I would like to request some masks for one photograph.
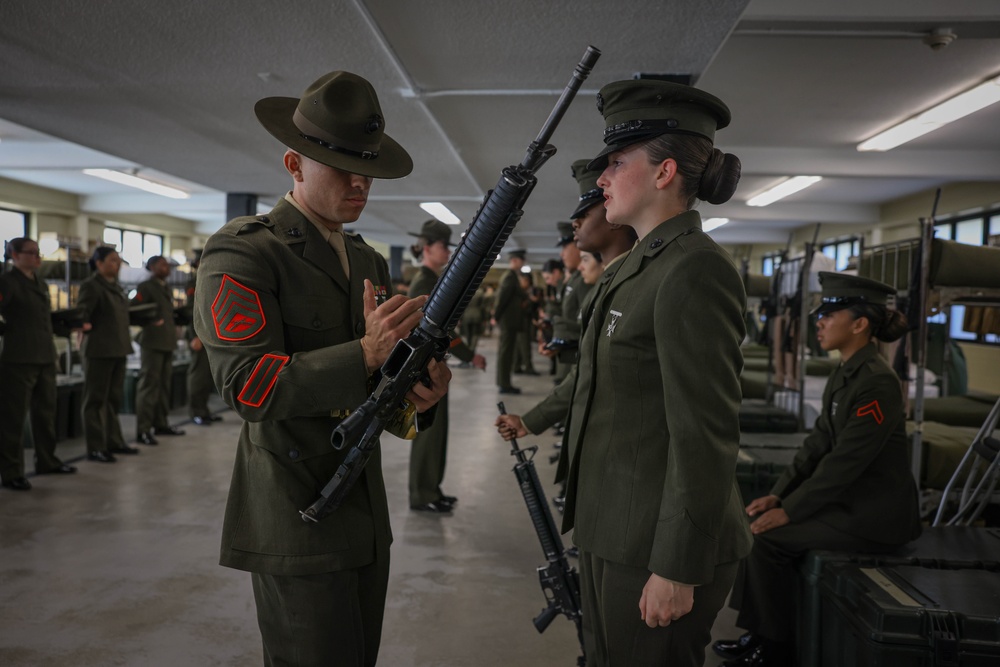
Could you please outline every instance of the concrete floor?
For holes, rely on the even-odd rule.
[[[0,489],[0,666],[151,666],[254,665],[262,662],[249,574],[217,566],[219,534],[240,422],[233,412],[223,411],[224,421],[207,428],[186,424],[187,436],[168,438],[112,465],[78,461],[78,475],[33,477],[34,490],[25,494]],[[408,455],[405,441],[383,437],[384,472],[395,539],[380,664],[398,667],[491,665],[548,666],[574,665],[578,647],[573,624],[560,616],[540,635],[530,622],[545,602],[534,570],[544,559],[512,472],[513,458],[493,428],[498,398],[504,398],[508,412],[523,413],[549,392],[551,377],[514,376],[523,395],[497,397],[492,366],[486,373],[456,367],[450,395],[451,435],[445,490],[461,499],[452,517],[410,512],[407,500]],[[521,442],[541,448],[535,464],[551,498],[556,489],[549,484],[556,468],[547,461],[556,437],[549,434]],[[734,636],[735,613],[724,608],[715,624],[714,636]],[[65,461],[83,455],[82,440],[61,443],[57,452]],[[495,358],[495,339],[486,338],[480,348],[491,364]],[[122,416],[124,434],[134,433],[134,417]],[[186,422],[186,412],[177,411],[170,423]],[[709,650],[706,665],[721,664]],[[538,357],[535,368],[547,368],[547,361]]]

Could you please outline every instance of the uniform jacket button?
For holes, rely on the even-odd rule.
[[[318,318],[316,318],[313,323],[314,328],[318,329],[321,328],[322,324],[321,320]]]
[[[657,238],[653,240],[652,241],[649,247],[653,249],[660,247],[663,243],[662,239]]]
[[[300,454],[298,450],[296,449],[291,449],[288,454],[290,459],[294,460],[298,458]]]
[[[360,336],[365,334],[365,326],[363,322],[357,322],[355,328],[356,334]]]

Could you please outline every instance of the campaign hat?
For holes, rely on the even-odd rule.
[[[308,87],[300,98],[284,97],[269,97],[259,100],[255,106],[255,114],[264,128],[284,145],[313,160],[346,172],[376,178],[400,178],[412,172],[413,163],[408,153],[385,132],[385,123],[375,90],[369,82],[360,76],[344,71],[334,71],[323,76]]]

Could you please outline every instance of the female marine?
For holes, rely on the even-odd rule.
[[[84,360],[85,383],[84,388],[83,410],[88,460],[108,463],[116,461],[114,454],[138,454],[138,449],[125,444],[122,434],[118,414],[122,400],[127,357],[133,350],[129,329],[129,302],[117,279],[122,261],[115,248],[102,246],[95,249],[90,264],[93,274],[81,284],[77,305],[84,310],[84,337],[81,349]]]
[[[766,497],[756,499],[746,507],[755,537],[753,549],[738,577],[730,604],[740,611],[736,625],[751,631],[738,639],[717,641],[713,646],[716,653],[732,659],[726,665],[795,665],[796,564],[807,550],[816,549],[858,552],[886,552],[917,537],[921,531],[917,490],[909,466],[903,397],[899,380],[878,351],[875,341],[893,342],[907,332],[906,318],[898,311],[887,309],[887,297],[896,292],[886,284],[858,276],[821,272],[822,303],[818,309],[817,336],[821,349],[839,352],[841,365],[830,377],[825,388],[821,415],[795,458]]]
[[[750,551],[751,540],[734,475],[739,442],[740,369],[745,295],[740,275],[726,252],[702,231],[696,201],[723,203],[733,195],[740,175],[740,160],[713,147],[715,132],[730,123],[730,112],[722,101],[704,91],[665,81],[633,80],[608,84],[598,94],[598,107],[606,118],[605,148],[589,166],[604,169],[596,184],[602,188],[608,223],[632,227],[639,240],[596,299],[581,349],[578,379],[568,423],[571,458],[564,514],[564,530],[574,529],[574,541],[579,548],[585,643],[589,665],[702,665],[713,622],[731,588],[739,560]]]

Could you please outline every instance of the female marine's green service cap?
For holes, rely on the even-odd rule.
[[[377,178],[400,178],[412,172],[413,161],[405,150],[384,132],[385,125],[375,90],[367,80],[350,72],[336,71],[323,76],[306,89],[301,99],[285,97],[270,97],[262,99],[255,104],[255,114],[265,129],[286,146],[318,162],[350,173]]]
[[[408,232],[409,235],[424,238],[428,244],[440,241],[449,246],[454,245],[450,242],[451,236],[451,228],[440,220],[432,219],[427,221],[423,224],[419,233]]]
[[[821,304],[813,311],[812,315],[823,315],[864,303],[887,306],[888,297],[897,293],[895,289],[884,283],[871,279],[847,274],[828,272],[819,272],[819,279],[822,287]]]
[[[573,162],[571,168],[573,176],[578,183],[580,190],[580,195],[577,207],[569,218],[574,220],[581,217],[593,206],[604,201],[603,189],[597,186],[597,181],[604,169],[590,169],[588,166],[591,161],[586,158]]]
[[[607,155],[628,146],[665,133],[674,133],[701,136],[714,143],[715,131],[729,125],[731,118],[730,110],[720,99],[702,90],[678,83],[656,80],[640,79],[613,82],[603,87],[597,95],[597,105],[605,120],[604,140],[607,147],[588,164],[589,168],[603,170],[607,163]]]

